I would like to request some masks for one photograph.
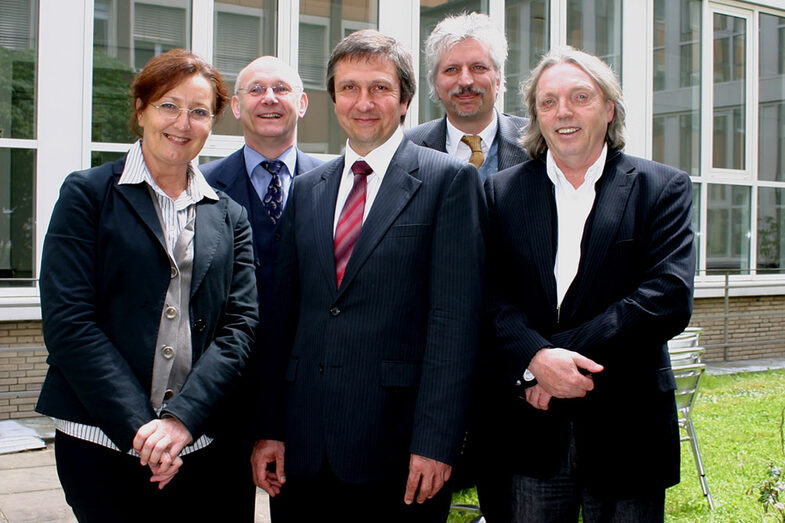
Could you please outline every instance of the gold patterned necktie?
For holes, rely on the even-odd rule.
[[[481,137],[477,135],[464,135],[461,139],[461,141],[469,146],[472,152],[468,162],[479,169],[482,165],[484,161],[484,157],[481,146]]]

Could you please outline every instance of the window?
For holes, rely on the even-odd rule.
[[[622,74],[621,63],[621,0],[567,0],[567,44],[598,56],[611,66],[620,79]]]
[[[34,286],[35,212],[35,194],[36,172],[35,168],[36,108],[36,82],[38,35],[38,2],[31,0],[0,0],[0,97],[0,288],[15,287],[30,287]]]
[[[345,146],[346,135],[338,124],[333,111],[333,103],[326,89],[326,75],[327,63],[332,49],[344,36],[359,28],[378,28],[378,0],[300,0],[299,40],[298,55],[299,61],[298,70],[304,83],[309,102],[307,114],[303,122],[298,127],[297,146],[305,152],[339,154]]]
[[[519,89],[521,82],[527,78],[530,70],[536,66],[540,59],[548,50],[550,41],[549,24],[549,3],[545,0],[514,0],[505,3],[505,21],[509,50],[505,73],[507,89],[504,100],[504,111],[508,113],[523,116],[525,111]]]
[[[191,2],[187,0],[162,0],[143,2],[139,0],[95,0],[92,94],[92,138],[95,149],[115,151],[118,147],[96,146],[95,142],[122,144],[132,143],[136,138],[129,125],[131,103],[129,91],[134,75],[154,56],[175,48],[189,48],[190,18]]]

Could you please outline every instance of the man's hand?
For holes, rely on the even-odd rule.
[[[452,468],[450,465],[428,458],[412,454],[410,460],[409,474],[406,487],[404,502],[408,505],[412,503],[415,499],[416,493],[416,501],[421,504],[435,496],[450,477]]]
[[[576,352],[561,348],[544,348],[539,350],[529,364],[528,368],[534,375],[538,383],[545,392],[556,398],[575,398],[585,396],[587,392],[593,390],[594,384],[590,375],[585,375],[580,372],[580,368],[589,373],[600,373],[604,367]]]
[[[534,386],[528,387],[525,391],[525,400],[533,407],[540,410],[548,410],[550,401],[553,396],[545,391],[541,385],[535,384]]]
[[[284,460],[285,446],[282,441],[270,440],[257,440],[254,446],[251,458],[254,482],[272,497],[280,493],[280,489],[286,481],[284,466]],[[268,464],[275,463],[275,471],[273,472],[268,470]]]

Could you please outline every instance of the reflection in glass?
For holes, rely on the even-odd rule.
[[[35,283],[31,281],[9,281],[8,279],[26,279],[33,278],[35,227],[34,213],[35,179],[35,150],[0,148],[0,288],[14,286],[31,286]]]
[[[125,152],[105,151],[91,151],[91,167],[96,167],[112,161],[118,160],[126,154]]]
[[[700,163],[700,70],[700,46],[701,24],[700,0],[680,0],[676,2],[668,0],[654,0],[654,41],[653,58],[654,68],[653,89],[654,93],[653,136],[653,160],[682,169],[692,176],[698,176]]]
[[[760,187],[759,191],[758,212],[758,240],[757,263],[758,269],[778,269],[778,273],[785,273],[785,188]]]
[[[611,66],[619,78],[622,78],[621,17],[621,0],[568,0],[567,7],[567,44],[591,54],[598,56]]]
[[[767,14],[760,14],[760,37],[761,41],[759,63],[759,179],[773,181],[785,182],[785,17],[779,17]]]
[[[190,36],[191,0],[168,0],[164,6],[152,0],[145,2],[138,0],[95,0],[94,20],[92,140],[96,142],[130,143],[136,139],[128,123],[130,107],[129,90],[134,75],[154,56],[175,48],[190,48]]]
[[[241,2],[235,1],[216,1],[214,5],[214,51],[213,63],[222,74],[230,93],[234,93],[237,74],[250,62],[262,55],[276,55],[277,32],[276,28],[277,18],[277,2],[273,0],[245,0]],[[228,135],[239,136],[243,134],[241,123],[231,115],[231,110],[227,107],[216,121],[212,131],[213,135]]]
[[[420,0],[420,50],[424,49],[425,42],[434,28],[440,21],[448,16],[461,14],[465,12],[475,12],[488,14],[488,3],[478,0]],[[429,86],[427,78],[427,65],[424,55],[421,51],[418,84],[419,116],[418,124],[442,117],[445,113],[440,102],[432,100],[429,95]]]
[[[326,72],[328,60],[333,47],[345,36],[357,30],[368,28],[378,28],[378,0],[300,0],[299,45],[299,62],[298,69],[304,83],[309,103],[306,117],[307,125],[299,125],[297,146],[306,152],[339,154],[345,145],[346,135],[338,124],[333,111],[333,103],[326,88]]]
[[[27,0],[0,0],[0,7],[0,65],[0,138],[36,139],[36,101],[37,33],[38,23],[37,16],[38,2]]]
[[[746,46],[746,19],[722,14],[714,13],[713,73],[714,101],[712,166],[716,168],[733,169],[745,169],[745,139],[746,135],[745,122],[746,108],[745,104]]]
[[[701,186],[699,183],[693,183],[692,186],[693,196],[692,219],[692,223],[694,234],[694,240],[693,244],[696,255],[696,274],[698,273],[701,265],[701,254],[700,243],[702,232],[700,227],[701,207],[701,196],[700,192]]]
[[[745,271],[749,270],[750,240],[751,235],[750,226],[750,187],[714,184],[708,184],[707,232],[707,248],[706,265],[707,269],[718,269],[736,271]]]
[[[509,54],[505,69],[507,89],[504,102],[504,112],[521,116],[525,116],[525,109],[520,93],[520,84],[528,77],[529,71],[533,69],[549,48],[550,41],[549,28],[549,3],[545,0],[510,0],[505,3],[505,20],[509,49]]]

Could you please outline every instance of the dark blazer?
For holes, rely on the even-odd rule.
[[[691,314],[695,259],[691,221],[691,182],[685,172],[609,149],[604,173],[598,182],[595,203],[585,229],[578,272],[561,305],[557,310],[554,270],[556,243],[556,211],[552,184],[547,176],[544,157],[501,172],[486,181],[486,195],[489,207],[488,310],[493,339],[483,355],[480,451],[487,453],[483,462],[514,472],[537,477],[549,477],[556,473],[567,450],[568,423],[572,420],[579,461],[588,487],[620,497],[679,482],[679,439],[673,392],[675,385],[665,342],[686,327]],[[582,399],[552,400],[549,411],[537,411],[522,400],[521,376],[538,349],[549,346],[561,347],[578,352],[605,366],[604,371],[594,376],[595,389]]]
[[[285,384],[285,401],[259,396],[259,402],[278,408],[259,417],[258,438],[286,441],[286,471],[293,475],[315,476],[326,455],[335,474],[345,482],[381,481],[407,470],[410,452],[451,464],[459,449],[464,428],[465,409],[475,365],[481,297],[484,248],[481,225],[486,210],[476,169],[444,154],[417,146],[404,139],[393,157],[350,258],[340,290],[336,286],[333,244],[333,223],[338,188],[344,164],[343,156],[295,179],[283,220],[281,248],[277,270],[276,295],[279,305],[274,320],[278,328],[266,355],[279,355]]]
[[[228,156],[202,165],[200,169],[211,186],[226,193],[246,210],[251,224],[253,236],[254,262],[260,310],[260,322],[257,330],[255,348],[251,355],[252,359],[267,347],[266,332],[270,327],[270,309],[276,306],[273,297],[273,288],[275,261],[277,257],[280,237],[281,221],[275,224],[271,221],[248,177],[243,150],[243,147]],[[248,374],[242,381],[235,393],[226,400],[226,407],[221,410],[234,421],[225,425],[231,427],[233,431],[232,436],[250,440],[251,427],[253,422],[248,413],[253,406],[256,393],[269,394],[268,386],[272,383],[268,374],[272,369],[260,368],[252,363],[248,366],[257,369],[258,374]],[[325,163],[296,149],[295,177]]]
[[[522,130],[528,125],[528,119],[500,112],[498,120],[499,123],[495,139],[499,144],[498,170],[500,171],[516,165],[528,160],[529,158],[526,152],[517,142]],[[440,151],[446,152],[447,125],[445,117],[421,124],[406,131],[406,136],[416,144]]]
[[[49,368],[36,409],[46,415],[100,427],[123,452],[128,450],[139,427],[156,417],[149,399],[159,323],[172,270],[166,252],[162,229],[146,184],[117,185],[125,163],[125,158],[96,168],[72,173],[64,182],[50,222],[43,249],[40,286],[44,337],[49,354]],[[193,367],[180,393],[169,402],[165,411],[177,416],[196,439],[211,430],[217,403],[234,385],[247,358],[258,318],[250,229],[244,209],[219,192],[219,201],[204,199],[196,205],[195,239],[190,302]]]

